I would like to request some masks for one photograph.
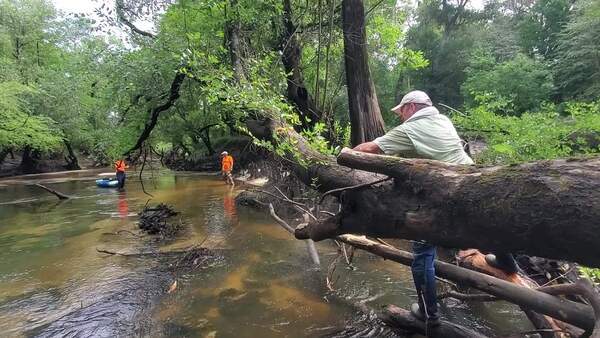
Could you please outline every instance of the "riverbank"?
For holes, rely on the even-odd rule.
[[[38,174],[44,174],[58,172],[70,171],[69,166],[61,154],[51,155],[35,161],[35,165],[24,166],[22,162],[22,154],[16,153],[11,155],[7,155],[0,164],[0,178]],[[77,170],[91,170],[99,167],[95,162],[87,157],[82,156],[78,159],[78,163],[81,169]]]

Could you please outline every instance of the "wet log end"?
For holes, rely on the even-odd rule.
[[[326,239],[333,238],[343,233],[340,231],[339,222],[339,216],[333,216],[323,220],[316,221],[306,224],[302,224],[296,228],[294,232],[294,236],[298,239],[304,240],[307,239],[311,239],[314,241],[320,241]]]
[[[418,333],[423,335],[428,334],[428,337],[451,338],[485,338],[486,336],[465,327],[442,320],[438,327],[426,329],[426,323],[416,318],[407,310],[398,307],[394,305],[388,305],[383,311],[380,316],[385,323],[396,328],[413,332]]]

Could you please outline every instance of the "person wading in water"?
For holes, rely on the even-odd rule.
[[[115,162],[116,176],[116,177],[118,181],[118,186],[119,190],[124,188],[126,178],[125,169],[130,167],[125,163],[124,159],[120,159]]]
[[[233,188],[234,184],[234,181],[231,173],[233,168],[233,156],[229,155],[227,151],[223,151],[221,154],[222,161],[221,162],[221,169],[222,175],[225,180],[227,184],[231,184]]]

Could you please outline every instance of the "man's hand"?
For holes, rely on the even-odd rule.
[[[383,152],[377,144],[373,142],[367,142],[360,144],[353,148],[352,150],[362,152],[377,154],[383,154]]]

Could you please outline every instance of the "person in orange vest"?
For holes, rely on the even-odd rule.
[[[130,167],[125,163],[124,159],[120,159],[115,162],[116,176],[119,183],[118,186],[119,189],[123,189],[124,187],[126,177],[125,170],[125,169]]]
[[[233,168],[233,156],[229,155],[227,151],[223,151],[221,154],[222,161],[221,162],[222,175],[226,182],[231,185],[234,186],[234,181],[232,177],[231,172]]]

